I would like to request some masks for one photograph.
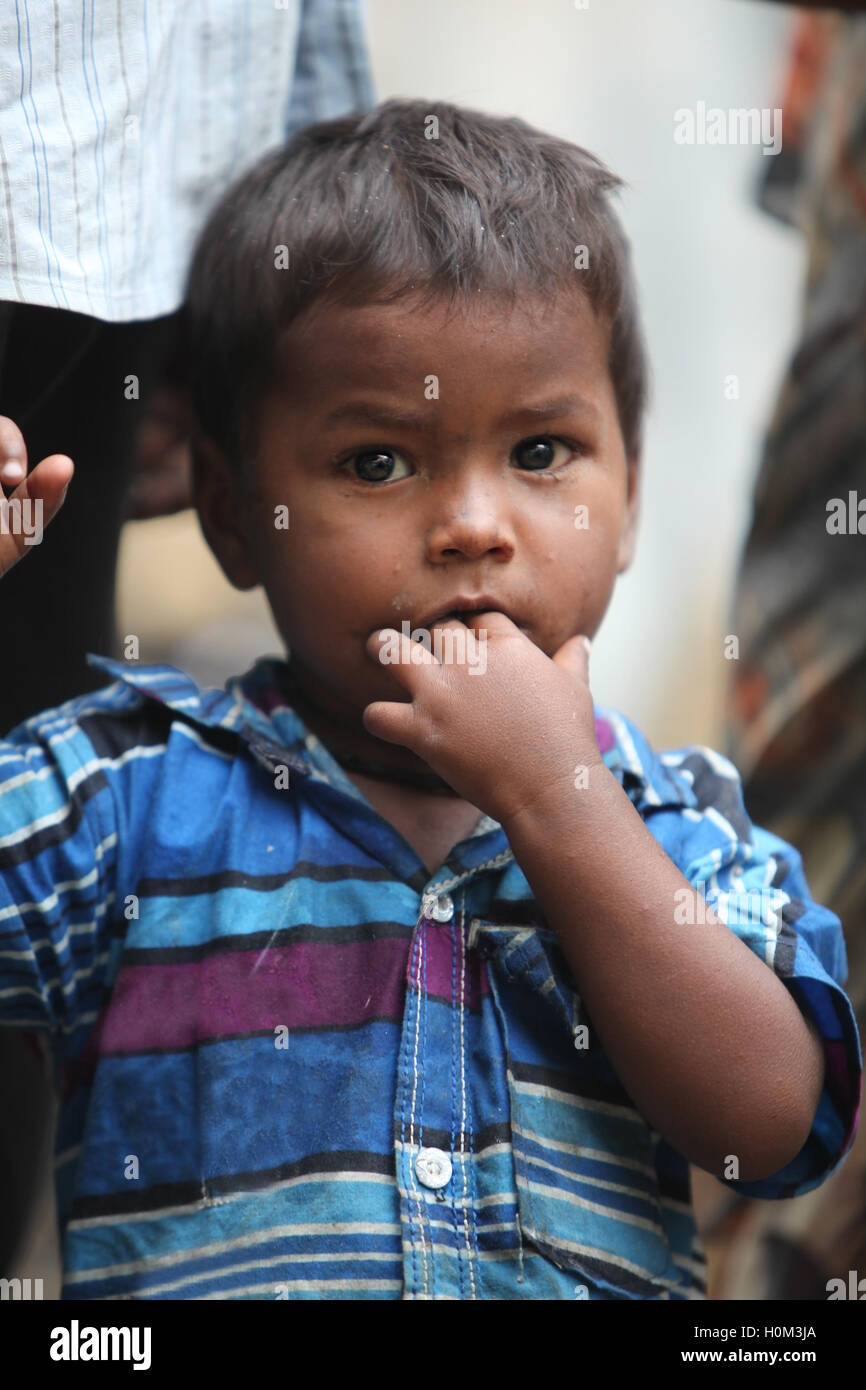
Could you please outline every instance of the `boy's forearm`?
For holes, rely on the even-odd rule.
[[[700,926],[678,924],[674,912],[684,890],[695,897],[695,922],[709,913],[700,897],[651,834],[611,771],[601,763],[591,766],[587,788],[553,791],[503,825],[515,856],[551,928],[556,932],[597,1035],[622,1083],[645,1118],[687,1159],[721,1177],[731,1154],[738,1158],[740,1180],[758,1179],[778,1171],[795,1156],[808,1136],[823,1086],[824,1060],[820,1042],[781,980],[727,926],[714,919]]]

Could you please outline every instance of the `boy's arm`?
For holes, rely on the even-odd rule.
[[[391,629],[378,629],[367,642],[369,655],[380,660],[383,638],[397,642],[400,659],[389,668],[411,699],[367,704],[362,720],[370,733],[416,752],[466,800],[498,821],[563,950],[578,990],[615,1071],[646,1118],[680,1154],[753,1196],[791,1196],[816,1186],[841,1160],[853,1140],[862,1067],[856,1021],[840,983],[846,978],[844,941],[838,917],[811,901],[796,849],[748,821],[734,765],[709,750],[694,749],[694,768],[686,767],[678,785],[692,792],[664,802],[650,796],[654,830],[649,829],[601,755],[588,676],[588,640],[575,634],[550,658],[503,613],[488,611],[471,615],[472,632],[456,618],[440,624],[464,631],[468,656],[486,635],[483,680],[462,662],[440,662],[421,645]],[[758,890],[760,918],[731,930],[731,905]],[[700,891],[709,880],[726,922],[710,921]],[[581,787],[572,773],[588,769],[588,785]]]
[[[809,1134],[825,1082],[822,1044],[783,983],[712,911],[657,842],[611,771],[601,762],[590,767],[587,786],[579,791],[556,788],[502,825],[515,856],[562,948],[603,1046],[619,1078],[644,1116],[686,1159],[722,1178],[731,1155],[736,1156],[740,1180],[760,1179],[778,1171],[800,1151]],[[683,917],[701,925],[681,925]]]
[[[66,1048],[80,1046],[103,1006],[112,953],[122,945],[121,930],[126,924],[117,904],[119,822],[111,780],[73,710],[49,710],[20,725],[0,742],[0,1026],[58,1030]]]

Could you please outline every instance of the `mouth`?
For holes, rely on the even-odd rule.
[[[429,613],[416,624],[419,628],[429,629],[433,624],[455,618],[466,624],[476,613],[488,611],[501,612],[517,625],[520,626],[519,620],[512,611],[496,599],[486,595],[471,597],[457,595],[452,600]]]

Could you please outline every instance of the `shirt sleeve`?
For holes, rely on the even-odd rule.
[[[359,0],[302,0],[290,101],[285,132],[286,140],[311,122],[332,119],[352,112],[368,110],[375,102],[375,92],[366,39],[366,15]]]
[[[752,1197],[787,1199],[816,1188],[840,1166],[856,1135],[861,1090],[862,1052],[854,1011],[843,986],[847,977],[847,960],[842,925],[836,914],[812,900],[798,850],[781,838],[751,822],[746,811],[740,777],[733,763],[709,748],[693,747],[664,755],[665,769],[682,774],[694,795],[696,805],[679,810],[679,832],[666,849],[691,884],[738,937],[782,980],[806,1018],[816,1026],[825,1055],[825,1083],[809,1136],[799,1153],[779,1172],[756,1181],[724,1180],[726,1186]],[[651,816],[647,825],[655,831]]]
[[[50,710],[19,725],[0,743],[0,1025],[57,1030],[68,1039],[92,1025],[103,1001],[111,944],[115,907],[118,828],[106,760],[97,756],[75,712],[87,706],[87,696],[56,710]]]

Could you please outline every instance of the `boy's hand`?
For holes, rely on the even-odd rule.
[[[411,697],[411,702],[374,702],[365,708],[362,720],[367,731],[387,742],[401,744],[417,754],[459,794],[503,825],[528,807],[573,787],[577,770],[604,763],[595,737],[594,707],[588,680],[588,652],[580,635],[567,640],[551,659],[505,615],[491,610],[473,615],[469,626],[456,619],[436,623],[430,631],[432,651],[391,629],[376,630],[367,642],[368,654],[376,660],[390,651],[400,655],[389,667]],[[448,661],[450,637],[443,637],[441,664],[436,657],[436,629],[464,632],[466,661]],[[451,651],[462,651],[458,638]],[[484,630],[486,640],[474,636]]]
[[[0,416],[0,484],[12,490],[8,499],[0,487],[0,576],[10,569],[41,537],[42,528],[52,519],[61,506],[74,471],[72,462],[66,455],[54,454],[43,459],[27,476],[27,452],[21,432],[11,418]]]

